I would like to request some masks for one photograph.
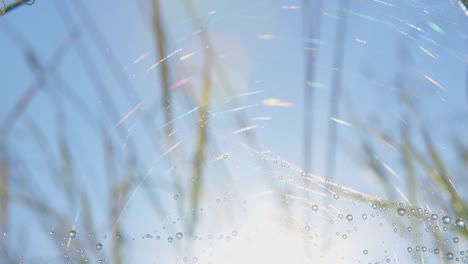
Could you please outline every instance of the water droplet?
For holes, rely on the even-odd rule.
[[[348,236],[345,234],[343,234],[342,237],[343,239],[347,239]]]
[[[376,204],[372,204],[372,207],[373,209],[377,209],[378,206]]]
[[[397,209],[397,213],[401,216],[404,216],[406,213],[406,209],[400,207],[400,208]]]
[[[413,249],[410,247],[408,247],[407,250],[408,252],[412,252]]]
[[[363,214],[362,217],[363,219],[367,219],[367,215],[365,214]]]
[[[177,239],[182,239],[183,237],[183,233],[182,232],[178,232],[176,235]]]
[[[75,238],[77,234],[75,230],[71,230],[70,232],[69,230],[68,236],[69,234],[69,238]]]
[[[439,249],[434,249],[434,254],[439,254]]]
[[[179,198],[179,196],[178,195],[174,195],[174,200],[178,200]]]
[[[334,196],[332,196],[336,199],[339,199],[340,197],[340,195],[338,194],[334,194]]]
[[[232,236],[234,236],[234,237],[238,235],[238,232],[235,230],[232,231]]]
[[[172,237],[168,237],[168,239],[167,239],[169,243],[172,243],[173,239]]]
[[[448,260],[452,260],[454,258],[454,254],[450,252],[446,254],[446,256]]]
[[[307,231],[311,230],[310,229],[310,226],[308,225],[306,225],[304,229]]]
[[[459,238],[458,237],[454,237],[453,240],[454,243],[458,243],[459,242]]]
[[[102,250],[103,245],[101,243],[97,243],[99,244],[96,244],[96,249],[98,250]]]
[[[451,221],[451,217],[447,216],[444,216],[442,219],[443,223],[446,224],[450,224],[452,220]]]
[[[53,233],[55,233],[53,229],[52,228],[49,232],[49,236],[50,234],[51,236],[55,234]]]
[[[438,215],[436,214],[432,214],[431,216],[432,220],[437,220],[438,219]]]
[[[319,208],[318,205],[314,204],[313,206],[312,204],[312,210],[314,211],[318,211]]]
[[[465,222],[462,218],[458,218],[455,223],[457,224],[455,225],[461,228],[464,228],[465,226]]]
[[[366,248],[364,251],[363,249],[363,254],[366,255],[368,254],[368,250]]]
[[[352,221],[353,220],[353,216],[350,214],[349,213],[346,217],[346,218],[348,221]]]

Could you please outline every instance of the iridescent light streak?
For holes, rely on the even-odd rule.
[[[270,40],[276,38],[276,36],[275,35],[267,34],[261,34],[263,35],[258,35],[257,38],[263,40]]]
[[[174,89],[178,87],[182,86],[188,83],[189,83],[192,78],[190,77],[183,79],[178,81],[170,86],[169,89]]]
[[[233,131],[232,134],[238,134],[251,130],[255,129],[259,127],[258,125],[251,125],[253,126],[249,126]]]
[[[398,19],[400,22],[420,32],[424,32],[424,30],[419,27],[404,20],[400,19]]]
[[[178,130],[176,129],[174,130],[166,136],[170,137]]]
[[[182,61],[189,58],[195,54],[196,53],[192,52],[190,53],[189,53],[185,55],[184,55],[178,59],[181,61]]]
[[[436,86],[440,89],[446,91],[446,88],[444,87],[440,84],[434,80],[430,77],[425,74],[422,74],[424,78]]]
[[[428,25],[435,31],[441,34],[445,34],[444,30],[436,24],[433,22],[428,22]]]
[[[355,41],[361,44],[367,44],[367,41],[357,38],[356,37]]]
[[[272,117],[266,116],[264,117],[257,117],[251,118],[251,120],[255,120],[255,121],[259,120],[261,121],[272,120]]]
[[[388,26],[398,31],[398,28],[393,24],[389,22],[384,20],[380,20],[374,17],[364,14],[352,11],[353,10],[343,10],[348,13],[363,19],[373,22],[380,23],[384,25]]]
[[[437,58],[437,57],[427,50],[421,46],[418,46],[420,50],[421,50],[429,56],[435,59]]]
[[[290,102],[283,102],[279,99],[265,99],[267,100],[263,100],[263,105],[268,106],[272,106],[285,107],[289,108],[294,106],[294,104]]]
[[[180,141],[174,145],[168,150],[163,154],[157,158],[152,162],[152,165],[148,170],[146,174],[136,187],[124,205],[120,213],[116,219],[112,227],[112,229],[118,224],[123,214],[126,210],[130,202],[133,198],[136,193],[147,179],[150,175],[150,174],[153,170],[157,162],[159,162],[159,161],[173,150],[179,146],[182,141]]]
[[[324,84],[317,82],[310,81],[306,83],[308,84],[307,85],[311,87],[318,88],[326,88],[328,87]]]
[[[180,48],[176,50],[165,57],[163,58],[159,61],[153,65],[146,71],[147,73],[168,59],[181,51],[183,50]]]
[[[115,126],[116,127],[120,126],[123,122],[129,118],[133,113],[143,106],[144,102],[143,101],[138,104],[124,116],[119,120]]]
[[[243,93],[239,95],[231,96],[233,97],[227,98],[227,100],[228,102],[233,100],[234,99],[242,97],[247,96],[258,94],[264,91],[262,90],[257,90],[259,91],[255,91]]]
[[[238,97],[247,96],[261,93],[262,92],[264,91],[262,90],[257,90],[259,91],[255,91],[244,93],[239,95]]]
[[[395,189],[406,202],[410,204],[410,201],[408,199],[403,193],[396,185],[392,183],[392,184]]]
[[[336,123],[351,127],[353,125],[349,123],[340,119],[334,118],[332,117],[328,118],[332,121],[336,122]]]
[[[182,118],[192,113],[198,111],[196,110],[200,109],[200,106],[196,107],[191,110],[190,110],[187,112],[172,120],[164,124],[157,128],[157,130],[158,130],[168,125],[173,123]]]
[[[135,64],[141,61],[147,57],[147,56],[151,54],[151,50],[147,52],[142,55],[136,59],[136,60],[132,63]]]
[[[301,8],[298,6],[292,5],[290,6],[282,6],[282,9],[292,10],[296,10]]]
[[[448,180],[450,184],[457,194],[457,195],[461,195],[460,194],[458,191],[458,190],[454,184],[451,178],[448,178]]]
[[[382,161],[382,164],[387,171],[394,176],[399,180],[401,180],[401,179],[397,173],[386,163]]]
[[[134,124],[130,126],[127,130],[127,131],[129,134],[136,128],[137,124],[135,122]]]
[[[234,109],[227,110],[221,113],[228,113],[235,112],[247,109],[249,108],[259,106],[256,104],[252,104],[254,105],[249,105],[240,107],[232,108]]]
[[[383,1],[377,0],[372,0],[372,1],[382,4],[393,7],[397,7],[394,5]]]

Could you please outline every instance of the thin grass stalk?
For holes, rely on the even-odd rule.
[[[333,71],[331,83],[331,89],[329,103],[329,108],[328,117],[339,118],[339,110],[342,86],[342,71],[344,62],[347,30],[347,26],[348,12],[343,12],[344,14],[338,23],[335,38],[335,43],[333,68],[338,70]],[[339,128],[337,124],[329,121],[328,124],[327,156],[325,170],[325,176],[330,179],[335,179],[336,162],[337,144]],[[348,1],[341,1],[339,10],[342,11],[346,10],[351,1],[347,0]]]
[[[40,89],[45,85],[47,81],[47,77],[45,74],[41,74],[26,88],[24,93],[23,93],[18,101],[14,104],[13,108],[9,111],[1,124],[0,129],[7,133],[14,127],[14,125],[21,116],[32,101],[36,96]],[[54,73],[59,68],[64,57],[68,52],[70,47],[76,40],[78,35],[76,30],[71,30],[69,34],[59,45],[54,52],[50,61],[50,62],[46,68],[49,73]]]
[[[127,74],[123,70],[124,68],[117,58],[113,50],[108,47],[113,47],[107,41],[87,7],[87,4],[83,3],[80,1],[67,1],[76,10],[81,22],[80,25],[83,25],[88,32],[97,50],[101,51],[100,53],[109,70],[115,79],[123,94],[125,94],[130,107],[136,105],[139,101],[137,91],[131,82],[126,78]],[[62,0],[57,0],[56,3],[65,1]],[[102,52],[106,50],[105,54]]]
[[[164,141],[167,148],[171,148],[178,141],[175,139],[176,135],[168,136],[175,128],[171,122],[173,120],[172,101],[170,89],[171,81],[171,74],[168,62],[165,61],[159,64],[159,71],[160,89],[162,93],[161,104],[164,114],[164,123],[167,124],[164,128]],[[167,56],[167,42],[168,38],[163,23],[161,8],[161,4],[159,0],[151,0],[153,13],[152,20],[155,40],[155,44],[157,47],[157,56],[156,60],[160,60]],[[173,184],[175,191],[181,195],[183,195],[182,187],[179,181],[178,177],[173,177]],[[175,149],[169,153],[170,162],[176,162],[178,157],[177,153],[177,149]],[[183,208],[179,206],[179,214],[183,215]]]
[[[210,63],[208,60],[206,65],[202,85],[202,91],[200,103],[201,106],[199,114],[199,123],[197,132],[198,136],[197,137],[195,154],[194,161],[193,184],[191,197],[192,201],[192,208],[193,212],[192,217],[192,221],[190,227],[190,233],[193,234],[198,221],[198,214],[199,206],[202,194],[203,171],[206,157],[207,139],[207,134],[209,118],[209,103],[211,91],[210,68]]]
[[[305,59],[304,68],[304,85],[303,114],[303,150],[302,148],[303,156],[303,165],[305,171],[311,171],[313,164],[313,159],[314,157],[313,152],[314,146],[313,142],[314,122],[313,114],[314,96],[315,92],[313,87],[309,87],[308,83],[315,81],[316,70],[314,67],[318,57],[318,48],[314,46],[314,50],[310,51],[304,48],[304,55]],[[323,0],[311,1],[303,0],[302,3],[303,7],[302,12],[303,34],[302,39],[304,45],[307,39],[320,37],[321,21],[323,4]]]
[[[416,179],[414,159],[412,153],[414,153],[414,149],[412,143],[410,139],[410,134],[407,128],[403,127],[402,129],[401,136],[403,141],[401,145],[402,161],[405,169],[406,175],[406,182],[407,196],[409,200],[412,204],[418,204],[418,192],[416,183],[417,179]]]

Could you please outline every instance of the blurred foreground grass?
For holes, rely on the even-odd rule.
[[[153,183],[142,165],[143,153],[131,138],[127,143],[127,155],[121,155],[115,151],[120,144],[119,139],[107,127],[115,127],[114,123],[108,121],[104,126],[97,115],[91,112],[84,101],[67,89],[67,80],[63,80],[58,70],[63,56],[73,48],[79,53],[82,67],[92,69],[95,62],[82,38],[82,34],[89,34],[98,49],[103,35],[88,17],[86,27],[77,27],[80,22],[65,19],[72,17],[68,5],[55,1],[69,32],[68,36],[58,48],[49,65],[41,62],[36,50],[29,43],[24,49],[25,59],[36,74],[36,80],[15,104],[2,123],[0,134],[0,230],[7,233],[11,224],[10,211],[16,205],[26,208],[31,216],[40,226],[42,230],[49,230],[60,237],[67,237],[70,230],[78,226],[88,234],[96,235],[102,224],[96,221],[95,196],[82,184],[79,174],[81,164],[74,164],[78,156],[91,156],[71,146],[72,139],[65,131],[69,125],[64,113],[65,104],[79,113],[101,140],[103,157],[92,157],[105,164],[106,188],[98,196],[107,196],[107,212],[99,212],[112,234],[111,249],[112,263],[125,263],[127,238],[123,229],[121,218],[137,189],[144,191],[153,210],[163,219],[163,200],[160,193],[151,187]],[[365,138],[358,152],[362,162],[372,170],[389,198],[400,199],[400,195],[390,183],[388,169],[374,158],[376,142],[390,147],[397,153],[404,171],[407,205],[412,208],[421,207],[421,201],[431,201],[431,207],[445,213],[462,217],[468,217],[468,200],[463,191],[467,186],[456,187],[453,182],[463,180],[453,178],[448,168],[456,163],[463,173],[468,166],[468,149],[464,138],[454,140],[453,146],[448,149],[457,160],[448,162],[436,147],[431,133],[422,121],[413,126],[402,124],[399,137],[392,136],[376,127],[356,120]],[[198,212],[204,191],[204,176],[208,153],[216,148],[216,142],[210,139],[210,108],[212,103],[214,78],[222,81],[224,89],[229,89],[230,85],[220,64],[215,62],[212,48],[203,50],[203,65],[199,75],[199,87],[186,86],[184,92],[185,105],[200,107],[193,129],[194,135],[189,170],[190,177],[177,175],[171,179],[171,187],[174,191],[190,201],[186,208],[178,208],[180,216],[191,215],[186,227],[190,234],[195,234],[198,221]],[[155,155],[161,151],[157,148],[170,149],[177,146],[178,139],[167,135],[174,133],[172,105],[180,103],[171,97],[170,87],[182,66],[163,61],[160,65],[157,87],[161,95],[159,109],[163,109],[164,132],[147,134],[147,141],[151,143]],[[11,142],[18,137],[32,138],[40,156],[36,157],[46,169],[52,182],[54,190],[40,190],[30,175],[34,173],[36,165],[28,163],[28,157],[18,156],[15,150],[10,148]],[[39,92],[44,92],[54,103],[55,142],[48,141],[49,128],[45,128],[24,113]],[[153,0],[151,4],[152,16],[152,32],[155,40],[156,62],[170,53],[170,37],[167,33],[159,0]],[[118,120],[120,115],[111,91],[107,90],[101,77],[92,70],[85,72],[103,101],[105,120]],[[73,240],[74,247],[88,251],[94,250],[98,241],[95,236],[80,236]],[[0,255],[10,263],[16,263],[19,252],[15,252],[16,248],[0,239]],[[235,118],[230,121],[240,128],[245,127],[248,122],[241,112],[237,112]],[[169,164],[180,164],[184,155],[176,151],[169,151]],[[412,119],[419,120],[412,104],[403,94],[400,101],[405,102]],[[146,131],[158,131],[148,114],[142,118]],[[198,40],[202,46],[211,46],[210,35],[204,31]],[[369,199],[344,190],[343,194],[364,203],[369,203]],[[79,252],[72,252],[71,259],[79,259],[78,263],[84,263],[87,257]],[[197,16],[195,9],[188,1],[185,5],[187,13]],[[12,129],[21,125],[24,135],[11,134]],[[50,193],[65,206],[60,207],[51,202]],[[26,243],[28,236],[18,234],[18,244]],[[468,238],[467,229],[456,229],[463,237]],[[64,253],[64,248],[58,243],[54,243],[57,252]],[[82,14],[87,13],[86,8],[77,2]],[[249,136],[247,140],[255,144],[255,136]],[[400,202],[388,200],[389,207]],[[121,138],[126,138],[125,134],[115,129]],[[79,213],[66,209],[78,207]],[[129,99],[128,105],[133,107],[134,101]],[[115,77],[120,84],[124,83],[119,77]],[[102,60],[109,60],[111,56],[107,55]],[[110,65],[121,67],[112,61]],[[48,90],[42,86],[54,87]],[[435,242],[440,238],[434,235]],[[467,175],[460,174],[461,179]],[[295,192],[289,189],[284,192]]]

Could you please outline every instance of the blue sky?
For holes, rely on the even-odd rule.
[[[404,90],[414,102],[438,148],[451,160],[452,138],[466,133],[467,90],[466,75],[468,21],[455,0],[435,1],[386,1],[370,0],[352,1],[348,10],[339,10],[338,1],[327,1],[321,17],[322,25],[319,39],[303,41],[302,13],[315,14],[310,10],[305,10],[299,1],[285,0],[197,1],[195,17],[188,15],[180,1],[162,1],[161,13],[168,37],[167,62],[172,68],[172,83],[187,79],[194,94],[199,95],[204,48],[200,41],[200,23],[211,38],[210,48],[216,56],[216,66],[223,69],[231,87],[229,92],[214,70],[210,133],[214,147],[209,154],[209,160],[237,148],[236,142],[250,142],[249,137],[231,133],[240,128],[236,121],[236,113],[225,112],[235,108],[249,106],[242,113],[250,125],[258,126],[254,131],[259,148],[267,150],[300,167],[303,160],[304,48],[310,41],[317,43],[316,80],[323,87],[314,89],[315,97],[312,103],[314,114],[314,157],[312,173],[325,177],[324,165],[327,154],[328,123],[332,121],[328,113],[337,21],[347,16],[344,64],[342,71],[343,88],[338,119],[346,123],[336,123],[339,133],[336,181],[354,189],[380,196],[384,194],[351,150],[359,150],[361,141],[370,137],[357,125],[358,121],[398,137],[401,123],[417,125],[416,121],[402,105],[398,92]],[[102,138],[108,136],[116,145],[115,154],[122,163],[129,154],[125,139],[130,138],[140,154],[138,179],[151,178],[145,184],[156,181],[154,188],[160,195],[168,215],[177,219],[177,211],[170,204],[175,193],[166,169],[173,165],[188,169],[197,132],[192,128],[197,118],[197,111],[174,122],[182,159],[181,164],[171,164],[167,157],[159,159],[170,147],[163,143],[161,131],[148,131],[149,127],[160,127],[164,124],[158,73],[160,66],[148,71],[158,60],[151,23],[151,6],[149,1],[100,1],[85,3],[105,41],[97,43],[89,29],[85,14],[68,1],[74,23],[79,28],[79,38],[66,52],[56,74],[66,81],[67,88],[52,74],[48,75],[48,81],[16,123],[8,128],[11,134],[7,144],[9,155],[24,162],[52,207],[63,208],[65,204],[54,190],[54,180],[34,140],[27,119],[33,120],[42,130],[53,160],[59,160],[56,109],[65,115],[65,138],[72,152],[78,197],[85,193],[90,195],[97,220],[103,228],[102,234],[109,232],[105,219],[109,198],[98,191],[107,189],[109,179],[105,177],[105,164]],[[2,121],[26,89],[37,77],[26,62],[25,51],[31,48],[43,66],[49,67],[52,55],[69,33],[56,8],[55,1],[37,1],[34,5],[20,7],[0,17],[1,76],[4,96],[0,97],[0,117]],[[229,167],[233,173],[239,196],[253,197],[261,184],[271,184],[259,176],[246,155],[240,153]],[[148,207],[143,190],[136,190],[123,217],[130,234],[137,237],[151,228],[147,220],[159,221],[154,214],[143,220],[137,212]],[[117,107],[114,117],[109,117],[93,82],[80,63],[80,44],[89,52],[93,67]],[[99,125],[92,126],[68,103],[63,104],[50,95],[59,89],[70,89],[80,98]],[[187,93],[182,86],[171,89],[174,117],[180,116],[197,107],[197,102],[186,103]],[[397,174],[403,173],[398,155],[374,140],[377,158],[392,167]],[[219,185],[228,184],[216,177],[218,167],[214,166],[207,177],[207,201],[215,196]],[[141,102],[145,104],[120,126],[116,126],[120,119]],[[265,106],[265,101],[271,99],[292,103],[292,107]],[[113,53],[117,61],[118,77],[106,64]],[[75,207],[67,209],[69,218],[74,218],[80,209],[77,201]],[[394,184],[404,190],[404,181],[394,177]],[[398,76],[404,76],[404,85],[396,83]],[[19,221],[11,230],[27,224]],[[156,169],[150,170],[154,160],[158,160]],[[271,119],[260,121],[250,118],[267,117]],[[251,175],[254,180],[247,176],[238,178],[234,175]],[[18,217],[26,213],[18,209]],[[240,96],[250,92],[259,92],[246,96]]]

